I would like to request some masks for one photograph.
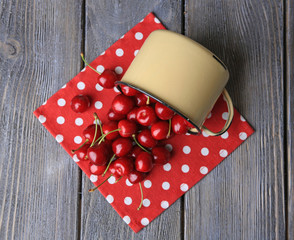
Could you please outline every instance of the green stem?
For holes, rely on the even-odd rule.
[[[106,136],[114,132],[122,130],[120,129],[121,128],[110,131],[106,134],[103,134],[103,135],[99,142],[98,141],[98,145],[103,141]]]
[[[71,150],[71,153],[73,153],[81,149],[89,140],[90,139],[86,139],[84,143],[76,149],[75,150]]]
[[[100,139],[104,136],[100,136],[94,143],[93,145],[97,144],[96,143],[100,141]]]
[[[136,144],[144,151],[151,154],[151,152],[144,148],[137,140],[135,134],[132,135],[132,136]]]
[[[86,60],[85,59],[83,53],[81,53],[81,57],[86,66],[88,66],[93,70],[100,75],[102,74],[99,72],[91,66],[90,66]]]
[[[97,189],[107,181],[112,175],[112,174],[100,184],[96,187],[92,189],[87,190],[90,192],[96,191],[95,190]]]
[[[138,208],[136,209],[139,210],[140,210],[142,206],[143,202],[143,192],[141,184],[141,182],[139,182],[139,185],[141,193],[141,202]]]
[[[146,104],[149,105],[150,103],[150,97],[148,95],[147,98]]]
[[[102,175],[102,177],[104,177],[109,168],[110,165],[113,161],[116,155],[114,153],[108,164],[105,170]]]
[[[97,120],[98,116],[95,112],[94,114],[95,122],[95,132],[93,140],[90,146],[91,148],[95,143],[95,141],[97,133],[98,124]]]
[[[120,178],[115,181],[116,184],[119,180],[120,181],[123,176],[120,177]]]
[[[169,119],[169,126],[168,133],[166,137],[168,139],[170,137],[171,131],[171,119]]]
[[[95,120],[96,118],[99,122],[99,124],[101,135],[102,137],[103,133],[102,126],[102,122],[99,118],[97,114],[98,113],[94,113]]]

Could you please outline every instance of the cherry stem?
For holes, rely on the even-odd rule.
[[[93,140],[90,146],[91,147],[94,145],[97,133],[97,128],[98,124],[97,120],[98,116],[95,112],[94,114],[95,122],[95,132]]]
[[[121,128],[110,131],[106,134],[103,134],[103,135],[99,142],[98,141],[98,145],[103,141],[106,136],[114,132],[122,130],[120,129]]]
[[[171,137],[170,136],[171,130],[171,119],[169,119],[169,126],[168,133],[166,137],[167,138]]]
[[[100,75],[102,74],[99,72],[91,66],[90,66],[86,60],[85,59],[83,53],[80,54],[82,59],[86,66],[90,67],[90,68]]]
[[[120,177],[120,178],[115,181],[115,183],[119,182],[123,176]]]
[[[95,190],[97,189],[107,181],[112,175],[112,174],[100,184],[96,187],[92,189],[87,190],[90,192],[96,191]]]
[[[132,135],[132,136],[136,144],[144,151],[150,154],[151,154],[151,152],[144,148],[137,140],[135,134]]]
[[[102,137],[103,133],[102,126],[102,122],[99,118],[97,114],[98,113],[94,113],[94,117],[96,121],[96,118],[99,122],[100,129],[101,135]]]
[[[148,95],[147,98],[146,104],[149,105],[150,101],[150,97]]]
[[[90,139],[86,139],[85,142],[76,149],[75,150],[71,150],[71,153],[73,153],[81,149],[89,140]]]
[[[93,146],[94,145],[99,141],[100,141],[103,136],[101,136],[94,142]]]
[[[143,192],[141,184],[141,182],[139,182],[139,184],[141,195],[141,201],[139,207],[138,206],[137,210],[140,210],[142,206],[143,202]]]
[[[113,161],[116,155],[114,153],[108,164],[105,170],[102,175],[102,177],[104,177],[109,168],[110,165]]]

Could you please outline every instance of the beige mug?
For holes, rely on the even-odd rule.
[[[201,45],[187,37],[177,33],[166,30],[156,30],[149,35],[145,42],[121,80],[118,85],[123,84],[134,88],[157,100],[170,108],[183,117],[195,127],[189,131],[195,134],[201,133],[201,130],[205,131],[208,135],[217,136],[225,132],[229,127],[232,121],[234,112],[233,105],[230,96],[224,88],[229,78],[229,73],[226,66],[211,52]],[[213,132],[206,128],[203,124],[207,116],[212,109],[215,103],[222,93],[228,105],[228,118],[223,128],[218,132]]]

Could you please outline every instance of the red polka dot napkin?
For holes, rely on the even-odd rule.
[[[112,177],[98,189],[129,226],[137,233],[166,209],[207,174],[252,134],[253,130],[241,115],[235,109],[235,115],[231,126],[227,132],[218,137],[210,137],[205,134],[198,136],[190,135],[176,136],[165,142],[167,148],[172,150],[172,158],[170,162],[162,166],[156,166],[142,184],[144,196],[143,207],[138,212],[137,208],[140,203],[140,190],[138,184],[133,185],[125,178],[114,184],[116,180]],[[65,85],[33,113],[55,138],[96,186],[107,178],[90,174],[88,161],[80,161],[71,153],[71,149],[76,149],[83,141],[82,132],[85,127],[93,123],[93,113],[97,112],[102,121],[107,121],[106,115],[111,106],[112,100],[117,93],[117,89],[103,89],[97,82],[98,75],[87,66],[81,72]],[[105,69],[113,69],[121,78],[125,72],[145,40],[151,32],[157,29],[165,28],[151,12],[143,20],[130,30],[109,48],[93,61],[91,65],[101,72]],[[228,116],[225,102],[221,96],[204,124],[213,130],[221,129]],[[92,104],[89,110],[81,114],[74,113],[70,108],[70,101],[76,94],[86,94],[92,97]]]

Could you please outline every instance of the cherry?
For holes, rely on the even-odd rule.
[[[121,137],[117,139],[112,143],[112,149],[116,156],[121,157],[122,157],[128,154],[132,148],[132,142],[129,138],[125,138]]]
[[[155,111],[158,117],[163,120],[168,120],[172,118],[174,114],[174,112],[172,110],[161,103],[159,102],[158,101],[155,105]]]
[[[91,124],[93,125],[90,125],[83,130],[83,136],[86,138],[84,139],[88,139],[92,144],[95,134],[95,128],[96,128],[95,124]],[[101,133],[98,128],[97,131],[95,139],[96,141],[101,135]],[[99,126],[96,127],[99,128]]]
[[[144,106],[150,104],[148,103],[149,99],[148,101],[148,96],[140,92],[141,93],[138,93],[135,97],[135,101],[137,106]]]
[[[141,152],[137,157],[135,161],[135,167],[137,171],[142,172],[150,172],[152,170],[153,166],[153,158],[151,154],[146,152]]]
[[[138,108],[136,107],[134,107],[127,115],[127,119],[131,121],[136,121],[136,117]]]
[[[116,170],[116,171],[120,176],[124,176],[129,174],[134,168],[133,162],[130,158],[126,157],[120,157],[114,162],[114,166]]]
[[[188,128],[185,122],[187,121],[182,117],[179,115],[177,114],[173,116],[171,123],[172,129],[175,134],[183,134],[187,133],[188,129]]]
[[[139,123],[144,126],[149,126],[156,122],[157,118],[157,117],[153,108],[149,106],[141,106],[137,111],[137,113],[136,118]]]
[[[170,155],[171,155],[169,151],[164,147],[160,147],[159,145],[159,147],[155,147],[152,149],[152,153],[154,161],[155,164],[158,165],[163,165],[170,161]]]
[[[83,95],[81,94],[72,98],[71,103],[71,107],[74,112],[79,113],[85,112],[90,106],[90,99],[87,95]]]
[[[139,146],[135,145],[132,149],[130,153],[130,156],[134,158],[138,158],[136,157],[143,151]]]
[[[113,71],[109,69],[105,69],[98,78],[98,83],[103,87],[107,89],[110,89],[114,87],[115,83],[118,79],[118,78],[117,74]]]
[[[109,132],[117,129],[118,127],[118,126],[117,122],[113,121],[110,121],[102,125],[102,130],[104,134],[106,134],[105,138],[108,140],[112,140],[116,139],[119,135],[120,134],[116,131],[112,132],[113,133],[108,134]]]
[[[169,123],[165,121],[159,121],[155,123],[151,126],[151,133],[153,138],[157,140],[161,140],[166,139],[169,137]]]
[[[121,114],[127,114],[129,111],[133,109],[134,105],[134,100],[130,97],[120,94],[114,98],[114,99],[112,103],[112,108],[114,112]]]
[[[135,184],[144,180],[147,176],[147,174],[142,172],[139,172],[135,170],[133,170],[130,174],[129,172],[128,178],[129,182],[133,184]]]
[[[106,169],[106,165],[99,166],[92,163],[90,165],[90,171],[92,174],[99,175],[103,174]]]
[[[186,120],[185,121],[185,125],[189,128],[187,129],[195,128],[195,126],[194,126],[189,122]]]
[[[114,163],[116,162],[112,162],[110,165],[108,170],[112,175],[113,177],[114,175],[115,179],[119,179],[121,176],[117,173]]]
[[[128,120],[125,119],[120,121],[119,120],[118,127],[120,129],[119,134],[123,137],[131,137],[135,132],[136,134],[137,128],[137,124],[135,122]]]
[[[120,85],[120,87],[124,95],[129,96],[134,96],[140,92],[136,90],[135,89],[130,87],[126,85]]]
[[[106,140],[105,142],[101,142],[98,146],[98,144],[96,144],[88,149],[87,154],[90,161],[96,165],[101,166],[101,165],[105,165],[108,161],[110,157],[111,153],[111,150],[108,142]]]
[[[157,142],[157,140],[153,138],[150,130],[149,129],[145,129],[143,130],[138,134],[137,138],[139,143],[143,146],[148,148],[152,148],[156,146]]]
[[[78,148],[79,149],[73,150],[71,152],[76,154],[77,158],[82,161],[85,160],[87,160],[87,157],[86,159],[88,148],[90,147],[91,143],[85,143]]]
[[[124,114],[120,114],[115,112],[111,109],[110,109],[107,115],[109,120],[112,121],[117,121],[121,120],[125,118],[125,115]]]

